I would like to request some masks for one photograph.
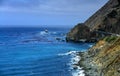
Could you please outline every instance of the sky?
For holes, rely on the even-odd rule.
[[[0,27],[11,27],[13,26],[18,27],[22,26],[29,27],[49,26],[73,26],[79,23],[83,23],[86,20],[99,9],[109,0],[0,0]]]

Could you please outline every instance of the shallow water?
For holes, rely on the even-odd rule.
[[[44,31],[46,28],[0,28],[0,76],[72,76],[72,72],[70,63],[72,56],[68,54],[67,53],[71,51],[84,51],[89,48],[92,44],[88,43],[81,43],[77,44],[71,43],[67,43],[63,40],[65,40],[65,35],[68,31],[69,29],[50,28],[47,28],[48,31],[48,33],[47,33]],[[56,38],[60,38],[60,40],[56,40]]]

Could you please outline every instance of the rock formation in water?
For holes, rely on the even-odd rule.
[[[120,34],[120,0],[109,0],[108,3],[107,3],[99,10],[86,21],[82,24],[79,24],[74,27],[67,35],[66,40],[69,41],[78,41],[85,40],[90,41],[94,39],[95,41],[101,39],[101,37],[103,37],[110,34],[111,33],[115,33]],[[99,32],[99,33],[95,31],[103,31],[109,33],[107,34],[103,33]],[[81,26],[82,25],[84,26]]]

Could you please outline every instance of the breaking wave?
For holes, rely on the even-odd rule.
[[[70,51],[70,52],[58,54],[60,56],[72,55],[78,53],[75,51]]]
[[[85,76],[84,71],[85,70],[81,70],[83,69],[79,66],[75,64],[78,64],[79,60],[80,62],[81,57],[79,56],[77,51],[69,51],[69,52],[61,54],[57,54],[60,56],[65,56],[70,55],[71,56],[70,63],[67,65],[70,65],[70,69],[72,72],[72,76]]]

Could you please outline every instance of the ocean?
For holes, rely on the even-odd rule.
[[[79,52],[82,51],[86,51],[86,49],[90,48],[92,44],[93,43],[75,43],[69,42],[68,44],[65,40],[65,37],[67,32],[71,30],[66,28],[65,29],[61,28],[45,28],[41,27],[43,28],[0,28],[0,76],[73,76],[75,71],[72,67],[72,65],[73,61],[71,60],[74,56],[70,53],[75,53],[75,51]]]

